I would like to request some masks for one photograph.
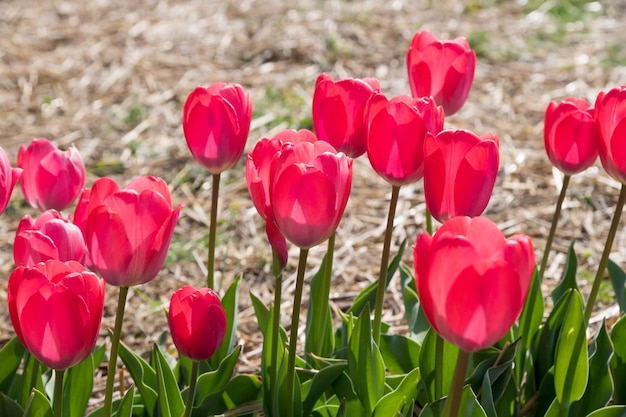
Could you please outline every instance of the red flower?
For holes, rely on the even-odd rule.
[[[17,165],[24,170],[20,180],[23,193],[26,200],[32,207],[43,211],[48,209],[63,210],[73,203],[84,186],[86,179],[86,170],[80,155],[75,147],[71,146],[67,151],[63,152],[45,138],[33,139],[28,147],[22,145],[18,152]]]
[[[239,84],[215,83],[208,87],[197,87],[188,97],[184,106],[183,119],[183,128],[188,147],[196,160],[200,165],[212,174],[218,174],[232,167],[242,156],[249,132],[252,114],[252,102],[250,97]]]
[[[173,341],[180,354],[194,360],[205,360],[210,358],[222,343],[226,332],[226,315],[219,297],[213,290],[206,288],[197,289],[191,286],[186,286],[174,292],[171,299],[168,316]]]
[[[138,177],[121,190],[111,178],[101,178],[95,182],[89,194],[86,211],[86,238],[90,260],[94,268],[109,284],[119,286],[132,286],[145,283],[153,279],[162,268],[182,205],[173,209],[169,190],[167,185],[161,178],[147,177]]]
[[[476,351],[492,345],[502,338],[520,315],[528,292],[534,267],[534,253],[531,239],[524,235],[516,235],[506,240],[498,228],[492,221],[485,218],[456,217],[447,221],[432,237],[427,233],[423,233],[418,237],[414,251],[414,262],[416,286],[424,313],[433,327],[442,337],[466,351]]]
[[[593,115],[593,109],[587,100],[572,98],[568,98],[558,103],[551,101],[546,110],[544,121],[544,141],[547,154],[552,164],[566,174],[571,175],[582,172],[594,163],[598,155],[598,146],[597,137]]]
[[[350,192],[352,180],[352,159],[341,153],[337,153],[331,145],[323,141],[284,144],[280,154],[275,155],[271,169],[270,200],[275,221],[282,234],[299,248],[310,248],[328,239],[335,231],[343,214]]]
[[[454,216],[479,216],[485,209],[491,196],[497,175],[499,163],[499,142],[496,135],[484,135],[480,137],[469,131],[463,130],[444,130],[436,136],[427,135],[424,145],[424,191],[426,204],[433,217],[442,222]]]
[[[335,81],[329,74],[321,74],[317,79],[313,98],[312,113],[314,128],[318,139],[328,142],[338,151],[343,152],[351,158],[355,158],[365,153],[367,136],[366,123],[366,113],[368,101],[375,91],[380,91],[380,86],[378,80],[371,78],[361,80],[352,78]]]
[[[22,173],[22,168],[13,168],[10,166],[10,162],[4,150],[0,146],[0,213],[2,213],[6,208],[10,200],[14,188],[17,181],[20,177]]]
[[[66,369],[84,360],[93,350],[98,337],[103,313],[105,290],[105,282],[75,261],[61,262],[54,259],[28,267],[18,266],[9,277],[8,292],[8,300],[10,317],[18,337],[27,350],[46,366],[55,369]]]
[[[87,249],[81,229],[56,210],[46,210],[34,221],[30,215],[24,216],[18,225],[13,250],[15,265],[31,267],[37,263],[51,259],[62,261],[73,260],[83,264]]]
[[[442,108],[436,105],[432,97],[414,98],[405,95],[396,97],[389,100],[382,94],[375,94],[371,99],[368,117],[368,130],[367,147],[368,157],[374,170],[390,184],[399,186],[415,182],[423,176],[423,142],[427,133],[437,134],[443,127],[444,119]]]
[[[451,41],[441,41],[428,31],[422,31],[415,34],[412,40],[407,56],[408,75],[412,93],[414,97],[432,96],[438,105],[442,106],[446,115],[452,115],[460,109],[466,100],[473,81],[476,62],[475,52],[471,49],[466,38],[459,37]]]
[[[613,178],[622,183],[626,184],[626,143],[623,138],[626,138],[626,86],[622,86],[611,89],[607,94],[601,92],[596,99],[595,108],[595,119],[599,140],[599,154],[601,162],[606,172]]]

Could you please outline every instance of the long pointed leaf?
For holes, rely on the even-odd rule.
[[[183,414],[185,406],[174,375],[166,360],[161,352],[159,346],[155,343],[152,353],[152,361],[155,367],[157,382],[157,392],[160,415],[164,417],[177,417]]]
[[[67,371],[64,383],[63,394],[63,404],[64,416],[69,417],[80,417],[84,416],[89,400],[92,394],[94,377],[94,359],[92,354],[83,361]]]
[[[611,334],[611,338],[614,349],[614,354],[610,362],[611,371],[614,381],[613,403],[616,405],[626,405],[626,316],[622,316],[613,327]]]
[[[157,379],[155,370],[143,359],[122,342],[120,341],[119,356],[129,372],[143,400],[146,412],[149,417],[156,416],[155,412],[157,401]]]
[[[417,395],[420,378],[420,372],[419,368],[415,368],[405,376],[399,386],[393,391],[385,395],[378,403],[374,411],[373,417],[384,417],[395,416],[407,404],[413,402],[413,401]]]
[[[219,365],[220,362],[232,352],[235,346],[235,342],[237,323],[239,291],[241,279],[241,275],[237,277],[229,287],[221,300],[222,305],[226,313],[227,323],[225,336],[223,342],[210,359],[209,359],[212,369],[216,369]]]

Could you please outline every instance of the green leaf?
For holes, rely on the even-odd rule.
[[[537,393],[538,395],[537,405],[535,411],[535,416],[543,416],[548,410],[552,403],[556,401],[556,397],[554,379],[554,367],[552,367],[542,380]]]
[[[397,415],[405,405],[412,402],[417,395],[420,378],[420,371],[417,367],[405,376],[399,386],[393,391],[384,396],[377,404],[374,410],[373,417],[388,417]]]
[[[307,395],[302,405],[302,415],[307,416],[311,413],[317,401],[322,395],[347,368],[347,363],[342,361],[343,362],[332,364],[320,370],[313,378]]]
[[[0,351],[0,362],[2,365],[0,368],[0,392],[7,392],[12,383],[26,351],[25,349],[17,337],[13,337],[10,341],[6,343]]]
[[[416,290],[413,272],[410,267],[404,264],[400,264],[400,271],[401,283],[403,294],[403,299],[405,310],[405,315],[410,333],[410,337],[420,343],[422,343],[427,332],[431,327],[423,311],[420,307],[419,299]]]
[[[574,242],[572,241],[569,247],[564,269],[560,283],[556,286],[552,292],[552,298],[554,303],[556,304],[560,298],[564,295],[567,290],[579,290],[576,279],[578,263],[576,254],[574,250]]]
[[[21,406],[15,400],[11,398],[3,392],[0,391],[0,417],[4,417],[23,416],[23,410]]]
[[[333,391],[341,401],[340,409],[338,411],[338,415],[347,416],[364,416],[366,415],[363,407],[354,389],[354,385],[347,372],[343,372],[334,382],[331,387]]]
[[[255,312],[257,323],[263,335],[265,335],[266,331],[270,318],[270,310],[263,302],[258,296],[251,291],[249,294],[253,308]]]
[[[80,363],[69,369],[66,373],[63,391],[63,403],[64,417],[80,417],[84,416],[89,400],[92,394],[94,375],[94,359],[92,354]]]
[[[626,405],[626,316],[622,316],[613,327],[611,331],[611,338],[614,349],[614,354],[610,362],[610,367],[614,382],[613,403],[617,405]]]
[[[610,406],[595,411],[587,415],[587,417],[626,417],[626,406]]]
[[[588,366],[588,353],[586,343],[586,329],[584,319],[584,304],[581,294],[576,290],[568,290],[573,292],[566,314],[557,344],[555,355],[555,390],[558,401],[562,405],[568,405],[581,398],[584,393],[587,383],[589,371]]]
[[[40,393],[44,393],[45,391],[42,380],[42,368],[44,367],[34,356],[27,352],[25,353],[25,366],[21,380],[21,386],[19,392],[19,402],[25,409],[27,401],[31,398],[32,388],[30,385],[31,381],[35,381],[35,387]]]
[[[623,269],[614,262],[609,259],[607,267],[608,273],[610,277],[611,281],[613,287],[615,292],[615,296],[618,303],[622,312],[626,312],[626,299],[625,295],[626,279],[626,274]]]
[[[390,373],[395,375],[408,373],[419,366],[419,359],[420,345],[414,340],[398,334],[391,335],[387,334],[382,334],[380,340],[380,349],[385,365]]]
[[[231,379],[238,361],[242,346],[237,346],[233,352],[224,359],[220,364],[218,368],[214,371],[204,373],[198,377],[196,388],[196,403],[203,401],[207,396],[212,395],[223,390]]]
[[[130,386],[128,390],[122,399],[119,403],[115,417],[131,417],[133,409],[134,391],[134,386]]]
[[[435,397],[435,372],[441,373],[442,389],[442,395],[447,395],[449,388],[451,384],[459,352],[458,348],[447,341],[443,340],[443,367],[440,369],[435,369],[436,341],[437,335],[434,329],[430,329],[424,339],[420,352],[419,359],[422,380],[430,403],[439,399]]]
[[[312,353],[319,356],[328,357],[334,349],[334,341],[331,310],[329,305],[332,259],[333,251],[329,246],[329,250],[323,260],[318,270],[311,280],[310,287],[310,292],[309,307],[307,311],[305,346],[305,355]]]
[[[151,361],[154,365],[156,373],[158,402],[161,417],[176,417],[181,416],[184,412],[185,406],[173,372],[160,350],[159,346],[155,343],[152,353]]]
[[[481,391],[482,392],[480,402],[486,413],[490,417],[499,417],[497,404],[504,395],[510,384],[512,375],[512,369],[513,361],[516,355],[516,349],[517,343],[508,347],[497,366],[492,366],[487,369],[482,380]],[[493,365],[496,365],[494,360]]]
[[[156,371],[143,359],[122,342],[120,341],[119,356],[129,372],[136,386],[139,393],[142,397],[146,412],[149,417],[155,416],[157,400],[157,382]]]
[[[242,374],[236,376],[230,380],[225,389],[220,392],[205,398],[203,402],[192,410],[192,417],[203,417],[223,414],[228,410],[234,415],[239,415],[234,411],[239,407],[244,406],[248,403],[256,402],[259,398],[261,393],[261,381],[259,377],[255,375]]]
[[[463,388],[459,411],[458,415],[465,417],[488,417],[485,413],[469,385],[468,385]],[[447,398],[446,398],[427,404],[419,415],[421,417],[443,417],[443,412]]]
[[[223,342],[210,359],[211,369],[216,369],[221,361],[231,353],[234,349],[237,323],[238,302],[239,294],[239,289],[242,276],[238,275],[221,299],[222,305],[226,313],[227,324],[226,331]]]
[[[29,398],[29,402],[28,407],[25,407],[24,417],[53,417],[53,412],[51,404],[48,398],[42,392],[35,388]]]
[[[544,309],[544,301],[539,280],[537,268],[535,268],[529,292],[521,314],[519,320],[519,328],[520,346],[517,351],[515,372],[517,376],[517,381],[522,381],[524,372],[526,368],[525,364],[528,352],[531,346],[532,342],[534,336],[540,328],[543,319]]]

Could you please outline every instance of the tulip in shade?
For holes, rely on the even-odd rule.
[[[488,134],[480,137],[469,131],[463,130],[444,130],[436,136],[427,135],[424,144],[424,191],[426,204],[433,217],[442,222],[454,216],[479,216],[485,209],[491,196],[497,175],[499,163],[499,141],[497,136]]]
[[[343,214],[350,192],[352,180],[352,159],[341,153],[337,153],[331,145],[323,141],[316,142],[287,143],[276,157],[271,169],[270,200],[276,224],[283,235],[290,241],[302,249],[307,249],[328,239],[335,231]]]
[[[595,119],[599,140],[599,154],[602,165],[607,173],[612,177],[623,184],[626,184],[626,141],[623,139],[626,138],[626,86],[620,86],[612,89],[606,93],[602,92],[598,95],[595,104]]]
[[[460,37],[450,41],[441,41],[428,31],[422,31],[414,34],[407,56],[407,66],[410,86],[414,97],[432,96],[438,105],[442,106],[446,115],[452,115],[460,109],[466,100],[473,81],[476,62],[475,52],[471,49],[466,38]]]
[[[20,180],[23,193],[27,202],[34,208],[44,211],[48,209],[63,210],[73,203],[85,185],[86,177],[86,169],[77,149],[73,145],[65,152],[61,151],[53,144],[45,138],[39,138],[33,140],[28,147],[22,145],[18,152],[17,165],[24,170]]]
[[[416,286],[424,313],[433,327],[442,337],[466,351],[476,351],[492,345],[503,337],[521,313],[530,285],[535,262],[532,241],[526,235],[516,235],[506,240],[496,224],[486,218],[455,217],[445,222],[432,238],[428,233],[419,234],[414,251],[414,263]]]
[[[24,216],[18,225],[13,250],[15,265],[31,267],[37,263],[52,259],[63,261],[75,260],[83,265],[87,249],[81,229],[62,214],[55,210],[46,210],[34,221],[30,215]]]
[[[89,199],[81,199],[81,204],[87,204],[87,208],[77,207],[78,213],[86,211],[85,234],[90,260],[95,270],[111,285],[128,287],[145,283],[153,279],[162,268],[182,205],[172,209],[172,202],[167,184],[160,178],[146,176],[137,178],[122,189],[110,178],[100,178],[93,185],[89,194]]]
[[[392,185],[400,186],[418,181],[423,175],[423,142],[427,133],[437,134],[443,129],[444,117],[442,109],[436,105],[431,97],[414,98],[404,95],[393,98],[389,100],[382,94],[375,94],[371,99],[368,117],[368,127],[367,150],[369,160],[374,170],[384,179]]]
[[[590,104],[584,99],[568,98],[558,103],[551,102],[546,109],[544,121],[544,141],[547,154],[552,164],[567,175],[577,174],[583,171],[593,164],[598,155],[598,142],[593,115],[594,111]]]
[[[4,150],[0,146],[0,213],[2,213],[6,208],[10,200],[15,185],[22,173],[22,168],[13,168],[10,166],[10,162]]]
[[[87,358],[93,350],[98,337],[103,313],[105,290],[105,282],[94,274],[88,271],[80,264],[74,261],[62,262],[55,260],[49,260],[31,267],[18,266],[10,276],[8,287],[8,301],[10,317],[17,335],[22,343],[37,359],[50,368],[62,370],[77,364]]]
[[[226,315],[219,297],[213,290],[206,288],[197,289],[191,286],[185,286],[174,293],[171,299],[168,317],[173,341],[180,354],[197,361],[209,359],[221,345],[226,332]]]
[[[184,106],[183,119],[182,125],[187,144],[193,156],[200,165],[212,174],[218,174],[232,167],[242,156],[249,132],[252,114],[252,102],[248,93],[238,84],[228,84],[219,82],[206,87],[197,87],[188,97]]]
[[[369,100],[373,93],[380,91],[379,81],[373,78],[359,79],[349,78],[336,81],[330,75],[323,73],[317,79],[313,98],[312,113],[314,129],[318,139],[328,142],[335,147],[337,151],[343,152],[351,158],[355,158],[365,153],[367,133],[366,126],[366,111]]]

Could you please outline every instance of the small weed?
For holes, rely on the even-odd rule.
[[[146,107],[142,105],[133,105],[128,111],[128,112],[124,118],[124,123],[131,129],[137,126],[145,118],[147,111]]]

